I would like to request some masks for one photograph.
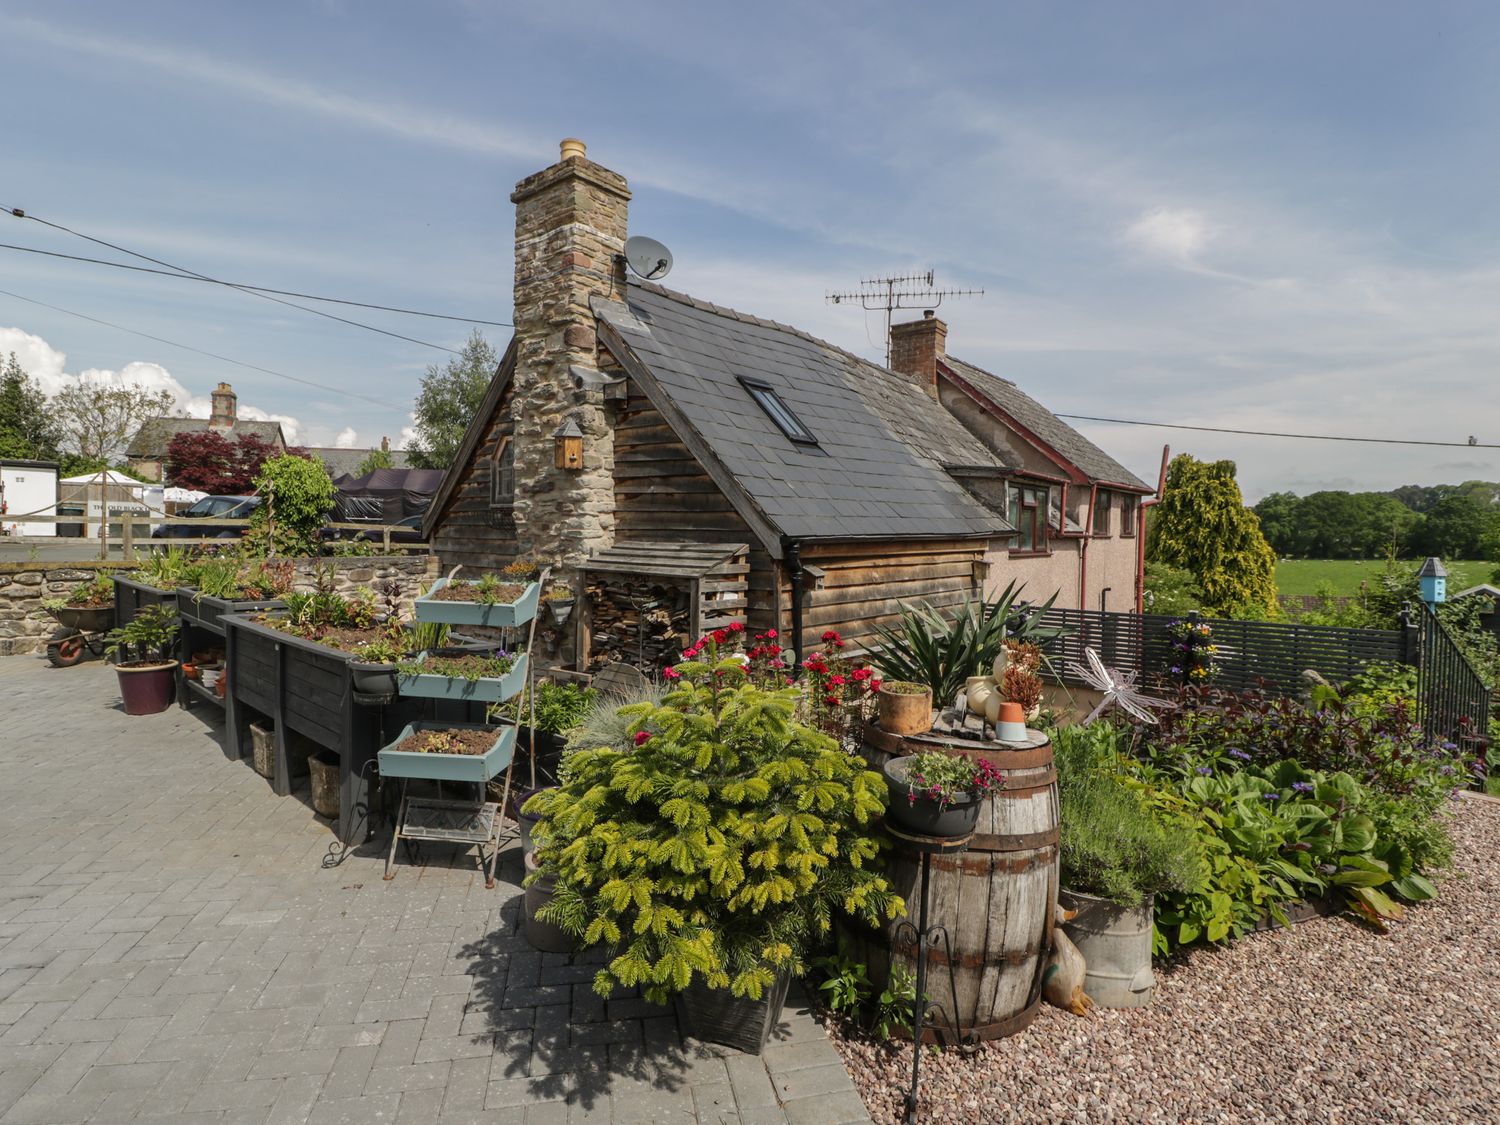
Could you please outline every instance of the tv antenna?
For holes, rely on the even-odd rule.
[[[928,269],[925,273],[862,279],[857,290],[824,294],[827,303],[836,304],[859,302],[866,311],[883,311],[885,319],[886,367],[890,367],[891,357],[890,331],[893,311],[900,309],[935,309],[947,298],[959,298],[984,295],[984,290],[934,289],[934,271]]]

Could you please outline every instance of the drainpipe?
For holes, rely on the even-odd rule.
[[[1097,500],[1098,484],[1091,485],[1087,516],[1083,535],[1080,541],[1080,571],[1078,595],[1078,606],[1081,611],[1087,608],[1086,598],[1087,552],[1093,533],[1094,508]]]
[[[1146,529],[1146,513],[1148,509],[1157,505],[1164,494],[1165,483],[1170,454],[1170,446],[1164,445],[1160,466],[1158,485],[1155,497],[1141,500],[1137,519],[1138,553],[1136,580],[1136,613],[1144,613],[1144,580]]]
[[[800,545],[798,541],[784,536],[782,540],[783,560],[789,575],[791,595],[791,625],[792,631],[795,675],[799,676],[803,659],[803,609],[802,604],[804,573],[800,557]]]

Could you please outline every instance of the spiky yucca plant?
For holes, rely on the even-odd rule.
[[[558,879],[554,900],[538,914],[588,944],[609,946],[614,957],[594,978],[597,993],[639,985],[648,999],[663,1003],[700,974],[707,986],[756,1000],[782,970],[800,972],[813,939],[828,932],[838,910],[876,924],[905,912],[904,904],[878,872],[879,845],[866,828],[885,808],[886,783],[828,737],[793,721],[796,689],[764,690],[745,682],[744,665],[733,658],[720,661],[711,640],[704,659],[677,665],[675,687],[659,702],[633,706],[636,746],[627,752],[616,748],[579,750],[570,755],[565,785],[528,800],[527,811],[542,815],[533,831],[540,868]]]

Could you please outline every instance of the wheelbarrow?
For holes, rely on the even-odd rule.
[[[97,608],[77,608],[67,607],[47,610],[60,625],[47,644],[47,658],[55,667],[69,667],[91,657],[100,657],[104,653],[107,633],[113,628],[115,607],[111,605]]]

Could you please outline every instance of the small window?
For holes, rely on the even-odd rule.
[[[818,445],[818,440],[786,404],[775,390],[766,382],[741,376],[738,380],[756,403],[790,440],[799,444]]]
[[[1120,534],[1124,537],[1133,537],[1136,533],[1136,517],[1138,502],[1138,497],[1132,496],[1123,496],[1121,506],[1121,529]]]
[[[1092,534],[1097,537],[1106,537],[1110,535],[1110,512],[1114,494],[1100,489],[1097,494],[1094,508]]]
[[[1018,530],[1010,550],[1021,552],[1036,552],[1045,550],[1045,506],[1048,502],[1049,489],[1014,485],[1008,487],[1008,520]]]
[[[501,437],[494,459],[491,474],[491,506],[497,508],[509,508],[514,506],[515,494],[514,448],[509,434]]]

